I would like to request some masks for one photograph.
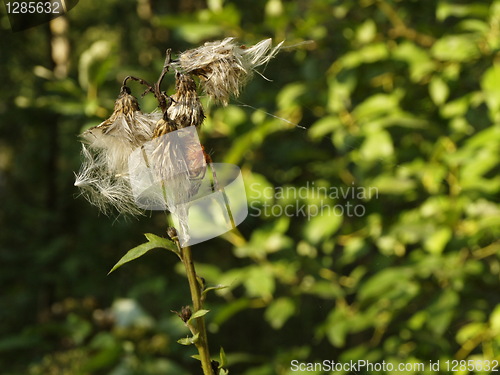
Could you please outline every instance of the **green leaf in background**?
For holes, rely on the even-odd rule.
[[[411,81],[415,82],[419,82],[427,76],[435,71],[436,64],[431,57],[429,51],[417,45],[410,41],[405,40],[392,51],[393,57],[396,60],[407,62],[409,68]]]
[[[482,322],[470,322],[459,329],[456,335],[456,341],[460,344],[464,344],[468,342],[472,341],[484,334],[486,328],[486,324]]]
[[[318,244],[320,241],[330,237],[337,231],[343,222],[343,218],[340,206],[338,211],[333,206],[333,204],[330,204],[331,211],[326,211],[323,215],[311,217],[305,225],[303,229],[303,235],[306,240],[313,244]],[[318,207],[313,205],[312,207]]]
[[[439,1],[437,4],[436,17],[439,21],[443,21],[450,17],[466,17],[471,16],[473,17],[484,18],[488,16],[490,11],[488,5],[479,3],[461,4],[458,2],[449,2]]]
[[[307,86],[303,83],[291,83],[282,88],[277,98],[276,97],[277,104],[280,109],[288,109],[297,106],[297,102],[299,98],[307,92]]]
[[[456,309],[459,304],[459,297],[455,291],[448,289],[442,291],[435,300],[426,310],[428,315],[426,320],[429,327],[437,336],[441,336],[448,328],[453,316],[457,313]]]
[[[351,95],[357,85],[357,79],[356,75],[349,71],[347,72],[342,72],[342,76],[336,76],[328,80],[328,98],[327,107],[331,113],[336,113],[350,107],[351,103]]]
[[[362,303],[376,303],[383,300],[390,300],[397,304],[400,307],[409,302],[416,294],[418,290],[418,286],[413,279],[413,276],[409,270],[399,267],[395,267],[391,268],[387,268],[374,275],[362,284],[359,290],[359,301]]]
[[[363,64],[373,63],[378,61],[387,59],[389,55],[389,51],[386,44],[380,43],[373,43],[365,46],[356,51],[352,51],[347,53],[338,60],[335,64],[341,69],[350,69],[355,68]]]
[[[331,133],[337,129],[341,125],[340,118],[333,116],[327,116],[322,118],[317,121],[309,128],[308,133],[309,136],[312,140],[317,141],[321,140],[326,135]]]
[[[295,313],[296,309],[295,305],[292,299],[287,297],[281,297],[270,304],[267,308],[265,312],[265,319],[268,321],[272,328],[276,329],[276,330],[281,328],[291,316]]]
[[[399,102],[401,98],[401,94],[396,91],[389,95],[387,94],[378,94],[371,96],[361,103],[354,109],[353,114],[358,121],[366,122],[369,126],[372,120],[381,116],[391,113],[393,113],[399,109]]]
[[[192,44],[196,44],[200,43],[200,41],[208,39],[215,38],[221,35],[222,30],[220,26],[215,24],[208,24],[192,23],[190,24],[184,24],[177,28],[176,31],[181,39],[184,39]]]
[[[488,106],[492,119],[496,119],[499,117],[500,107],[500,64],[494,64],[484,73],[481,82],[481,87],[485,97],[486,102]]]
[[[254,266],[250,266],[247,273],[244,283],[248,296],[253,297],[260,297],[264,299],[270,299],[275,289],[276,283],[273,275],[264,267]]]
[[[92,87],[96,88],[97,85],[102,84],[111,67],[117,63],[113,53],[114,48],[111,40],[101,40],[92,44],[86,51],[81,54],[79,64],[79,72],[80,70],[79,80],[80,86],[85,89],[88,89]]]
[[[372,42],[376,35],[377,30],[376,25],[374,21],[370,19],[371,20],[367,20],[359,26],[356,32],[356,38],[359,43],[364,44]]]
[[[449,95],[449,88],[443,79],[438,76],[434,76],[429,84],[429,92],[432,99],[434,103],[438,106],[446,102]]]
[[[495,308],[491,314],[489,319],[491,328],[493,332],[494,334],[495,332],[497,336],[500,335],[500,304],[498,304]]]
[[[349,316],[350,314],[345,305],[340,305],[335,308],[330,314],[327,319],[326,324],[326,333],[327,337],[331,344],[335,347],[340,348],[345,346],[346,338],[349,331],[350,321]]]
[[[424,245],[425,249],[429,252],[433,254],[441,254],[444,250],[445,247],[449,241],[452,237],[452,230],[448,227],[443,227],[438,229],[434,232],[425,240]]]
[[[361,146],[359,152],[361,158],[366,161],[373,162],[378,160],[382,160],[386,159],[390,157],[394,154],[394,146],[389,132],[385,131],[379,131],[373,134],[369,134]]]
[[[406,194],[411,191],[417,186],[416,181],[410,178],[402,176],[395,176],[386,174],[382,174],[369,182],[369,186],[376,187],[380,194],[387,194],[402,195]]]
[[[472,34],[462,34],[460,35],[453,35],[445,36],[436,41],[431,50],[432,55],[439,60],[446,61],[464,62],[474,60],[480,56],[480,51],[478,47],[478,37]]]

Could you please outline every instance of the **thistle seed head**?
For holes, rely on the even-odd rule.
[[[186,51],[180,54],[178,62],[176,64],[178,68],[186,73],[190,73],[200,77],[201,84],[205,93],[216,102],[227,105],[231,95],[237,97],[243,87],[251,77],[255,68],[266,63],[276,55],[282,44],[282,43],[271,49],[271,39],[264,40],[249,48],[237,44],[234,38],[227,38],[221,41],[209,42],[200,47]]]
[[[83,161],[80,170],[76,176],[75,186],[79,187],[82,193],[88,201],[98,207],[104,214],[109,214],[113,206],[120,213],[135,215],[142,214],[142,212],[135,203],[128,175],[128,158],[134,149],[151,139],[154,127],[162,115],[158,110],[147,115],[141,112],[136,98],[131,95],[129,87],[123,86],[115,103],[114,110],[111,116],[100,124],[84,132],[81,136],[84,141],[82,148],[82,157]]]
[[[86,146],[82,144],[82,154],[83,162],[80,170],[76,177],[74,185],[80,189],[81,194],[92,204],[98,207],[100,211],[107,215],[115,208],[118,212],[135,216],[143,214],[134,202],[131,186],[126,176],[113,174],[109,170],[107,163],[108,156],[101,151],[91,150]]]
[[[176,61],[171,61],[169,53],[159,79],[153,86],[141,79],[130,76],[125,78],[111,116],[100,124],[84,132],[81,136],[84,141],[82,150],[83,162],[75,182],[87,199],[107,214],[112,206],[122,213],[135,215],[143,213],[135,201],[133,187],[139,186],[145,177],[135,169],[145,167],[155,181],[162,189],[162,196],[168,210],[179,218],[179,228],[182,233],[188,233],[187,223],[188,203],[198,193],[207,168],[207,157],[199,141],[195,128],[201,125],[205,117],[193,76],[198,76],[204,93],[216,102],[227,106],[230,96],[237,96],[259,66],[264,65],[278,53],[282,43],[273,48],[270,39],[263,40],[250,48],[237,44],[235,38],[227,38],[221,41],[206,43],[200,47],[183,52]],[[153,92],[162,111],[142,113],[137,100],[125,84],[129,78],[147,86],[146,93]],[[170,97],[161,90],[161,83],[170,66],[175,68],[176,92]],[[139,147],[144,163],[130,166],[129,159]]]

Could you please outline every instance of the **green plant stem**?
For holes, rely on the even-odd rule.
[[[185,267],[190,289],[193,306],[193,311],[194,313],[202,309],[202,299],[201,286],[198,280],[193,261],[190,247],[180,248],[183,263]],[[212,369],[210,357],[205,323],[203,315],[196,319],[197,331],[199,335],[198,339],[195,344],[199,354],[204,375],[214,375]]]

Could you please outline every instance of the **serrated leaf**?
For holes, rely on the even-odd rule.
[[[118,268],[127,263],[142,256],[152,249],[157,248],[162,248],[167,249],[172,251],[178,255],[178,251],[173,242],[164,238],[155,235],[150,233],[145,234],[145,235],[149,242],[144,243],[128,251],[113,267],[109,272],[108,275],[110,274]]]
[[[194,344],[198,341],[199,333],[198,333],[191,337],[188,337],[177,340],[178,343],[182,345],[190,345]]]
[[[209,287],[203,290],[202,294],[203,296],[207,294],[210,291],[214,291],[228,288],[228,286],[226,285],[215,285],[217,286]]]
[[[218,368],[221,369],[227,365],[227,360],[225,352],[223,348],[221,346],[220,351],[220,359]]]
[[[209,310],[201,309],[193,313],[191,317],[188,321],[188,323],[197,318],[201,317],[205,315],[209,312]]]

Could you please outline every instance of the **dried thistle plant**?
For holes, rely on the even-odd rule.
[[[175,66],[184,72],[192,74],[200,77],[202,87],[204,92],[217,103],[227,105],[229,100],[230,96],[239,96],[241,88],[246,84],[251,77],[256,67],[263,65],[270,61],[278,52],[283,42],[280,43],[275,47],[271,49],[272,43],[271,39],[264,40],[249,48],[237,44],[235,38],[227,38],[221,41],[209,42],[197,48],[186,51],[180,54]]]
[[[87,199],[106,213],[110,213],[110,207],[115,207],[119,213],[137,215],[143,212],[135,203],[129,172],[129,158],[133,151],[153,140],[153,149],[149,155],[147,163],[163,188],[168,210],[176,214],[175,202],[186,202],[195,195],[205,174],[208,157],[205,153],[198,139],[188,137],[181,141],[173,143],[164,136],[175,131],[192,126],[199,127],[205,118],[204,111],[198,95],[197,85],[192,76],[200,77],[200,85],[205,93],[216,102],[227,106],[230,96],[239,96],[241,89],[249,80],[257,67],[265,64],[276,55],[283,43],[272,48],[271,39],[264,40],[249,48],[236,43],[235,38],[227,38],[221,41],[209,42],[197,48],[182,52],[177,60],[172,60],[168,49],[164,66],[157,82],[153,86],[142,79],[129,76],[125,78],[111,116],[100,124],[88,130],[81,135],[84,142],[82,153],[84,160],[75,182]],[[141,111],[137,100],[126,85],[129,78],[147,86],[145,93],[151,92],[155,95],[161,110],[146,114]],[[160,88],[163,79],[171,66],[175,69],[176,92],[171,96],[166,95]],[[182,216],[187,212],[176,212]]]
[[[221,363],[211,360],[208,344],[204,315],[209,311],[203,309],[204,294],[213,287],[206,289],[196,273],[190,250],[188,217],[191,200],[196,197],[207,169],[207,164],[211,164],[212,176],[211,190],[216,191],[217,179],[210,158],[199,141],[196,128],[201,125],[205,117],[193,76],[198,76],[204,92],[217,102],[227,106],[230,96],[238,96],[241,89],[248,81],[257,67],[266,63],[276,55],[282,43],[271,49],[271,39],[264,40],[249,48],[236,44],[234,38],[228,38],[181,53],[178,60],[172,61],[168,49],[163,69],[156,83],[152,86],[142,79],[129,76],[125,78],[111,116],[100,124],[84,132],[82,150],[83,162],[75,182],[89,201],[108,214],[112,206],[120,213],[136,215],[143,213],[139,206],[150,209],[159,202],[157,207],[166,208],[177,217],[186,245],[181,245],[181,233],[172,228],[169,233],[176,247],[150,234],[147,240],[164,243],[161,247],[174,251],[184,264],[190,288],[193,305],[193,313],[184,307],[181,317],[194,336],[179,340],[182,344],[195,344],[199,356],[204,375],[226,374],[224,350],[220,352]],[[161,110],[146,114],[140,110],[138,102],[126,85],[129,78],[147,86],[145,93],[154,93]],[[176,92],[170,98],[160,87],[163,79],[171,66],[175,68]],[[129,252],[110,271],[137,257],[129,257]],[[223,193],[227,211],[234,229],[235,225],[230,211],[227,195]]]

